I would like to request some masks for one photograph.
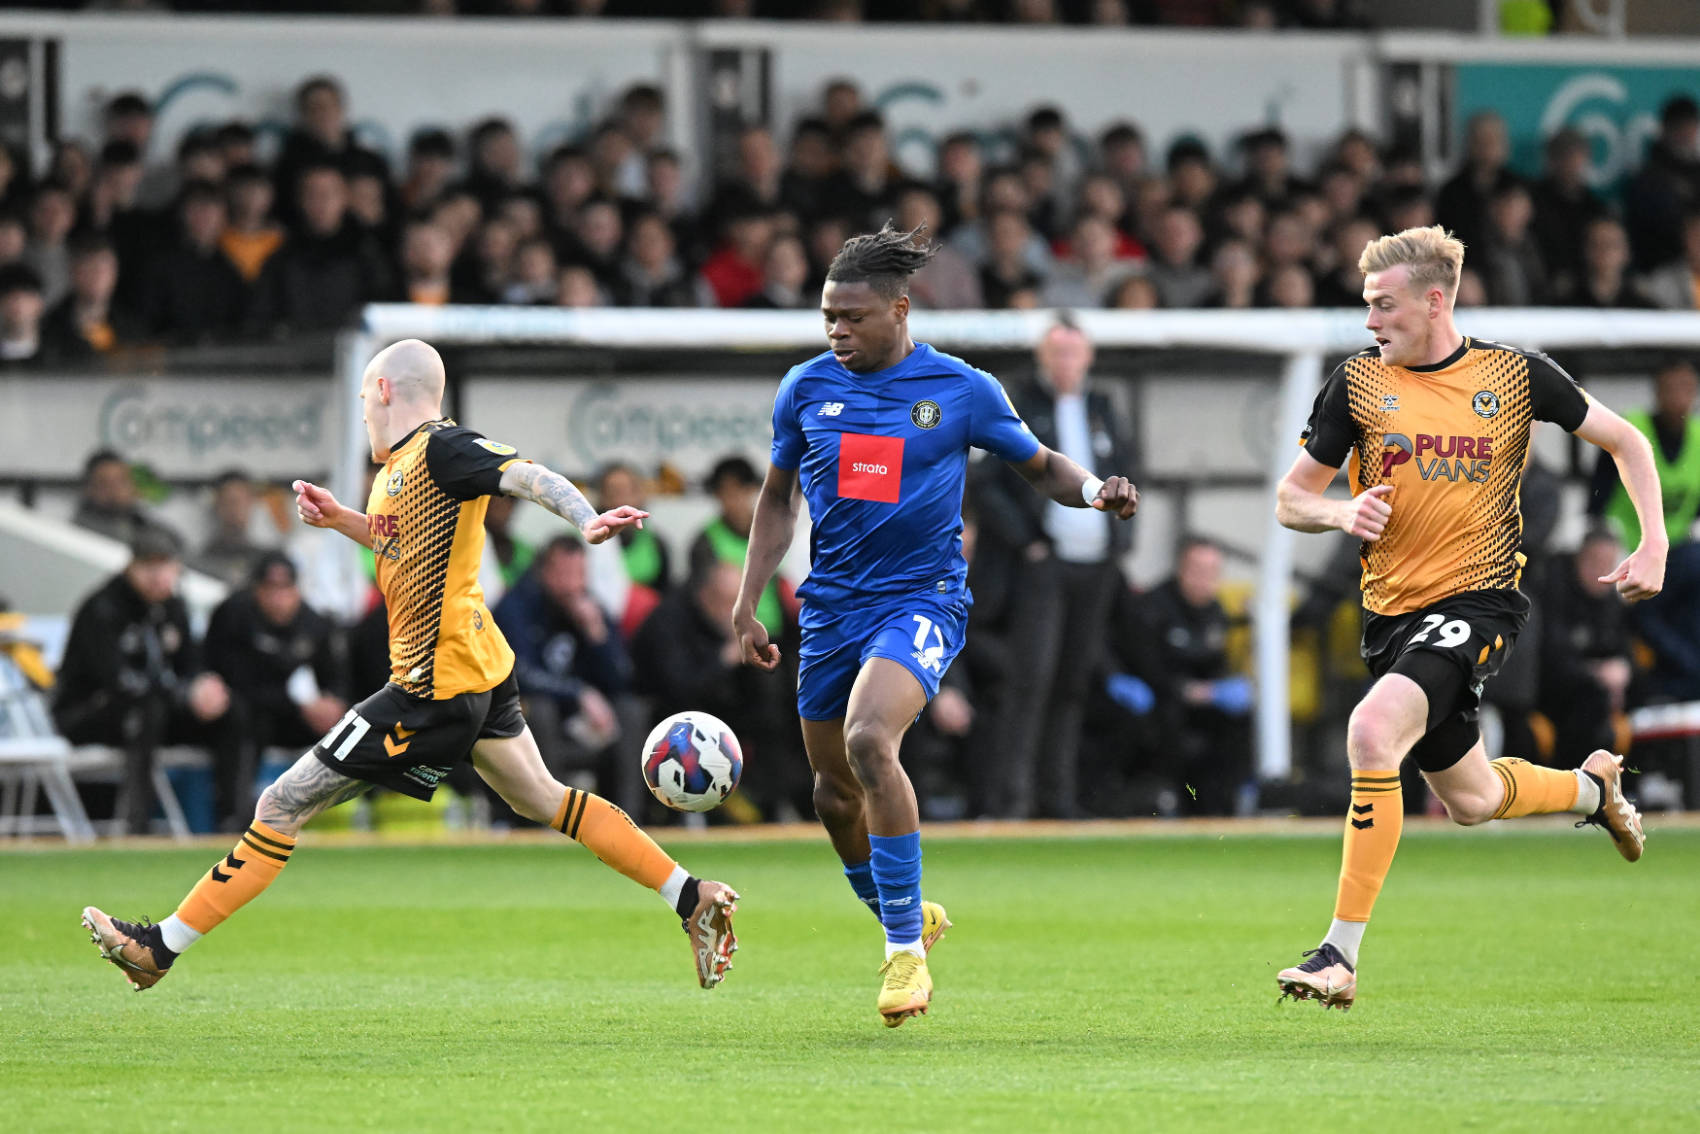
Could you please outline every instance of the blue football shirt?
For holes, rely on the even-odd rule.
[[[783,379],[775,401],[771,462],[780,469],[797,469],[811,516],[811,570],[799,593],[805,599],[828,602],[860,595],[895,595],[928,588],[944,593],[966,591],[966,564],[961,551],[961,510],[970,446],[979,447],[1008,462],[1029,460],[1040,447],[993,376],[925,344],[920,344],[895,366],[869,373],[850,372],[828,351],[792,369]]]

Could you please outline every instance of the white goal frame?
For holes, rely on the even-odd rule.
[[[796,349],[800,359],[824,347],[819,317],[810,311],[780,311],[449,307],[379,304],[365,308],[361,329],[344,334],[338,344],[338,383],[343,438],[334,487],[347,500],[362,487],[370,451],[357,401],[364,365],[379,348],[412,336],[439,344],[516,342],[613,348],[698,350]],[[1364,348],[1369,342],[1359,309],[1291,311],[1078,311],[1073,314],[1098,347],[1114,348],[1190,348],[1245,351],[1285,357],[1267,468],[1269,491],[1289,467],[1327,358]],[[1700,347],[1700,313],[1541,308],[1464,310],[1458,314],[1461,330],[1484,332],[1481,337],[1551,352],[1569,348]],[[1254,612],[1257,697],[1257,769],[1263,781],[1285,778],[1292,768],[1288,677],[1290,592],[1294,533],[1276,523],[1270,504]],[[1042,311],[914,312],[914,336],[972,358],[976,349],[1030,349],[1054,321],[1054,312]],[[360,571],[352,548],[347,569]]]

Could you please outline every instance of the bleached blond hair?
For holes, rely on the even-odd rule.
[[[1439,225],[1408,229],[1370,241],[1360,256],[1358,267],[1364,275],[1382,272],[1401,264],[1409,266],[1410,285],[1417,292],[1426,292],[1429,287],[1438,286],[1449,296],[1455,296],[1465,252],[1464,243]]]

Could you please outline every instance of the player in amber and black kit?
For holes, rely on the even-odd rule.
[[[1590,398],[1546,355],[1462,336],[1451,316],[1465,248],[1442,229],[1430,226],[1372,240],[1361,256],[1368,328],[1378,344],[1337,367],[1317,397],[1298,458],[1278,488],[1277,515],[1283,525],[1302,531],[1344,530],[1361,538],[1363,604],[1367,612],[1362,651],[1376,682],[1352,713],[1347,739],[1353,789],[1334,919],[1321,945],[1276,978],[1282,993],[1347,1010],[1355,1000],[1358,946],[1400,838],[1403,809],[1399,766],[1412,755],[1430,787],[1459,825],[1569,810],[1606,829],[1625,860],[1638,860],[1644,843],[1638,813],[1621,792],[1621,756],[1596,750],[1573,772],[1544,768],[1516,759],[1487,760],[1477,721],[1483,683],[1500,668],[1528,617],[1529,604],[1518,588],[1522,565],[1519,490],[1535,420],[1550,421],[1613,455],[1646,533],[1641,544],[1603,582],[1611,582],[1628,602],[1650,597],[1662,587],[1666,550],[1658,483],[1648,442],[1622,418]],[[1354,499],[1338,502],[1322,495],[1348,457]]]
[[[516,812],[578,840],[611,867],[659,893],[684,921],[704,989],[721,981],[736,945],[730,922],[737,896],[727,885],[693,878],[613,805],[592,793],[567,788],[549,775],[521,712],[511,650],[487,608],[478,581],[487,501],[497,493],[531,499],[571,522],[594,544],[644,520],[648,513],[625,506],[598,515],[570,481],[441,416],[445,372],[436,351],[419,340],[403,340],[375,356],[364,374],[361,395],[374,459],[383,461],[364,511],[347,508],[318,486],[296,481],[298,513],[311,526],[333,529],[373,549],[389,619],[391,678],[386,687],[355,706],[258,800],[253,822],[228,856],[212,868],[161,925],[119,921],[90,906],[82,919],[105,955],[139,991],[160,981],[180,953],[265,889],[287,864],[302,826],[316,814],[378,785],[424,800],[469,752],[478,772]]]

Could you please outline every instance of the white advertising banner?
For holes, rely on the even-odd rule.
[[[860,86],[865,101],[885,114],[899,162],[919,175],[932,172],[934,148],[947,132],[966,129],[992,135],[1018,125],[1041,103],[1057,106],[1078,138],[1089,140],[1117,120],[1132,120],[1144,130],[1152,160],[1160,165],[1167,144],[1188,133],[1202,138],[1219,158],[1230,158],[1232,141],[1248,130],[1274,123],[1289,132],[1305,164],[1343,128],[1374,113],[1359,68],[1372,63],[1369,37],[1346,35],[1264,35],[1145,30],[1121,32],[1059,28],[857,28],[855,32],[712,23],[702,28],[702,41],[711,46],[767,47],[772,51],[777,124],[784,133],[801,114],[818,113],[823,89],[834,78],[849,77]]]
[[[74,477],[80,475],[85,457],[98,448],[110,448],[162,477],[205,478],[231,468],[241,468],[258,477],[282,478],[321,473],[335,466],[338,415],[331,405],[334,384],[330,378],[314,379],[297,375],[229,380],[213,378],[97,378],[46,375],[0,377],[0,476]]]
[[[770,380],[729,378],[707,380],[631,376],[609,381],[470,377],[462,386],[460,422],[572,476],[584,477],[613,460],[628,463],[649,476],[667,464],[695,487],[721,457],[739,453],[763,470],[771,444],[771,414],[780,374]]]
[[[94,140],[100,137],[100,107],[115,93],[136,88],[159,108],[151,160],[169,161],[179,137],[197,126],[244,118],[269,139],[279,138],[292,119],[292,91],[309,75],[330,74],[348,91],[351,120],[363,142],[400,159],[414,130],[439,125],[459,134],[483,116],[500,114],[513,120],[527,149],[537,154],[583,134],[606,115],[621,91],[634,82],[663,83],[670,54],[685,49],[677,25],[657,22],[550,21],[545,25],[499,21],[101,17],[56,18],[40,15],[0,18],[0,33],[52,35],[60,40],[63,133]]]

